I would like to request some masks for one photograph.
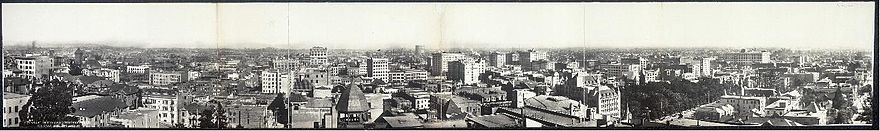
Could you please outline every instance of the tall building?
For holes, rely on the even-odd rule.
[[[709,57],[711,58],[702,58],[701,60],[700,75],[704,77],[711,77],[713,74],[712,61],[716,60],[715,59],[714,57]]]
[[[77,49],[74,53],[74,62],[80,64],[78,63],[82,63],[85,59],[83,58],[85,57],[84,55],[84,51],[79,48],[77,48]]]
[[[648,64],[648,60],[644,58],[639,57],[637,58],[622,58],[620,59],[620,63],[625,64],[636,65],[640,65],[642,69],[644,69],[646,68]]]
[[[733,64],[745,64],[764,63],[770,63],[770,57],[771,53],[769,52],[748,52],[742,51],[744,52],[727,53],[723,55],[722,54],[722,59]]]
[[[288,72],[276,70],[267,70],[265,71],[264,71],[260,74],[262,91],[264,93],[289,93],[292,82],[290,76]]]
[[[329,63],[327,56],[328,52],[328,49],[324,47],[312,47],[309,51],[310,64],[312,67],[316,67],[324,65],[328,65]]]
[[[518,58],[521,65],[526,65],[534,61],[543,60],[548,60],[548,56],[546,52],[542,51],[528,50],[529,51],[524,51],[517,53],[519,54]]]
[[[456,61],[467,58],[467,56],[463,54],[457,53],[449,53],[443,52],[445,53],[434,53],[432,56],[431,75],[435,76],[439,76],[446,75],[446,72],[448,72],[448,66],[449,62]]]
[[[520,65],[519,61],[520,57],[519,59],[519,53],[517,52],[511,52],[506,54],[505,59],[506,64],[511,65]]]
[[[474,84],[479,83],[479,76],[485,71],[484,66],[485,65],[482,60],[461,60],[459,61],[449,62],[449,67],[448,76],[447,76],[449,80],[461,81],[465,84]]]
[[[389,73],[390,71],[388,66],[389,62],[390,61],[386,58],[369,58],[367,62],[367,76],[371,77],[375,79],[379,79],[384,81],[387,82],[390,80],[389,77]]]
[[[347,88],[343,90],[337,102],[335,107],[338,114],[338,128],[365,128],[364,125],[371,117],[369,112],[370,107],[368,103],[365,95],[360,87],[354,84],[350,84]]]
[[[22,70],[22,76],[25,77],[35,79],[41,79],[49,75],[51,72],[50,68],[54,62],[54,58],[47,56],[32,56],[28,57],[17,57],[16,62],[18,66],[18,69]]]
[[[495,52],[491,54],[488,59],[489,63],[490,66],[499,67],[501,67],[507,64],[507,58],[505,54],[506,53]]]
[[[424,53],[424,49],[423,45],[415,45],[415,54],[418,55],[422,54]]]

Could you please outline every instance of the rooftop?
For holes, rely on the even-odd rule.
[[[75,116],[91,117],[105,113],[112,112],[115,110],[120,109],[126,107],[125,103],[121,100],[110,97],[101,96],[95,98],[78,101],[73,101],[72,107],[76,110],[71,114]]]
[[[470,120],[481,125],[491,128],[515,127],[516,127],[520,126],[519,125],[515,118],[505,115],[486,115],[488,116],[483,116],[471,118],[467,118]]]
[[[411,113],[409,113],[403,116],[390,116],[382,117],[388,124],[389,126],[393,128],[398,127],[418,127],[423,125],[419,119],[418,121],[418,117]]]
[[[12,99],[16,98],[29,97],[28,95],[16,94],[17,93],[4,92],[3,94],[3,98],[6,99]]]
[[[349,87],[342,92],[337,103],[337,105],[338,111],[343,112],[362,112],[367,111],[370,109],[367,104],[366,97],[362,91],[362,89],[358,86],[354,84],[350,84]]]

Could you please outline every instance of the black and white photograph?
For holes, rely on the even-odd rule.
[[[134,129],[331,130],[399,130],[624,129],[878,129],[876,77],[877,25],[876,1],[818,2],[787,2],[352,2],[273,2],[97,3],[2,3],[2,53],[3,129],[89,130],[94,129],[130,130]]]

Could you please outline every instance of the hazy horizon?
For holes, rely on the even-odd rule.
[[[4,3],[2,11],[3,45],[27,45],[34,41],[40,44],[65,44],[76,43],[105,44],[109,46],[159,48],[261,48],[300,49],[316,46],[340,49],[412,48],[417,44],[429,49],[468,48],[569,48],[573,47],[620,48],[638,47],[649,48],[759,48],[763,47],[853,49],[873,48],[873,4],[869,2],[836,2],[802,3],[774,2],[770,3],[565,3],[519,4],[367,4],[335,3],[308,4],[260,3],[186,3],[164,4],[152,3],[130,4],[14,4]]]

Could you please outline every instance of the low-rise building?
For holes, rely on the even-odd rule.
[[[762,97],[757,97],[737,96],[726,95],[720,97],[719,103],[729,104],[736,108],[737,115],[735,116],[742,117],[746,117],[761,116],[764,112],[764,108],[766,105],[766,98]]]
[[[130,128],[160,128],[162,127],[158,119],[159,119],[158,111],[153,109],[137,109],[135,110],[131,110],[123,112],[117,115],[110,118],[111,125],[115,125],[119,127]]]
[[[85,96],[75,97],[71,107],[75,110],[70,115],[76,118],[80,124],[84,127],[108,127],[112,126],[111,117],[115,116],[122,112],[126,109],[125,103],[121,100],[110,97],[104,96],[90,95]]]

